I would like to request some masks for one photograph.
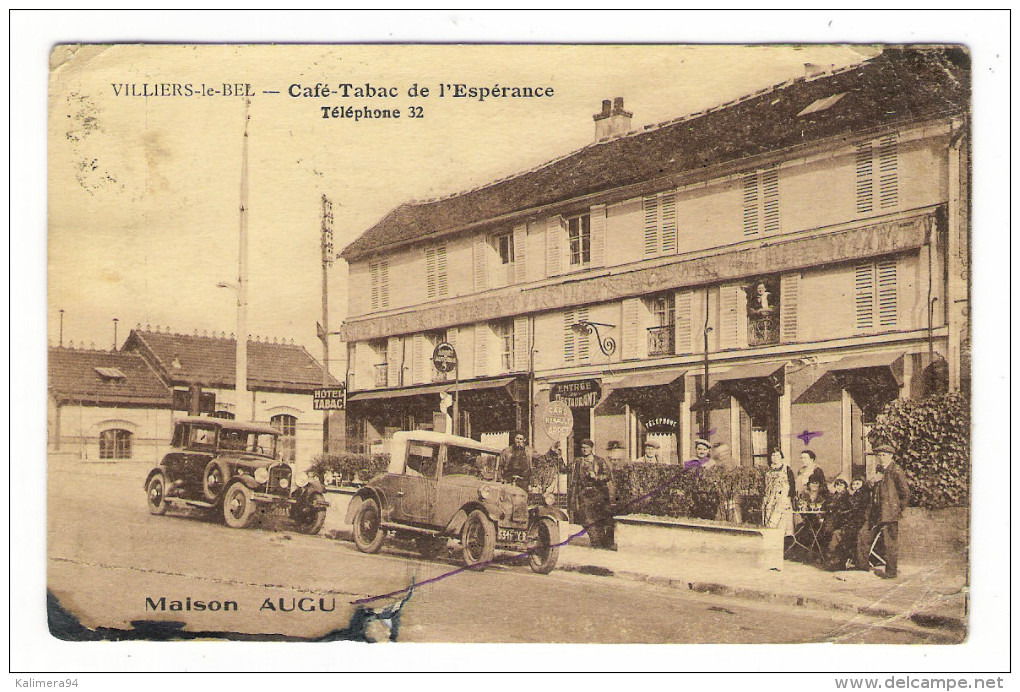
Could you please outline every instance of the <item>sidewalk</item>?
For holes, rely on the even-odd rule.
[[[885,580],[872,573],[860,571],[827,572],[815,566],[786,560],[781,571],[749,566],[703,552],[665,553],[628,553],[625,548],[618,552],[591,549],[586,537],[582,536],[561,548],[558,569],[569,571],[636,580],[661,586],[808,608],[835,610],[927,626],[966,631],[967,607],[966,564],[958,558],[927,564],[900,564],[898,579]],[[565,538],[581,529],[570,524],[562,534]]]

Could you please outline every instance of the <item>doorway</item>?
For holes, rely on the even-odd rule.
[[[591,438],[591,407],[572,407],[573,425],[572,440],[569,462],[580,455],[580,447],[581,441],[587,438]]]

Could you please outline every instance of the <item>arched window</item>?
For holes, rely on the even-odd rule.
[[[131,459],[131,442],[132,434],[130,431],[121,429],[111,429],[100,432],[100,448],[99,459]]]
[[[271,417],[271,424],[282,432],[279,443],[280,459],[289,462],[293,462],[296,457],[296,433],[297,419],[295,416],[287,414],[279,414]]]

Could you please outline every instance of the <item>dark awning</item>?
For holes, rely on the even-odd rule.
[[[900,351],[893,352],[885,352],[846,357],[830,365],[828,369],[838,376],[842,374],[863,371],[879,371],[883,374],[887,374],[898,387],[903,385],[903,364],[904,352]]]
[[[348,403],[353,402],[376,400],[382,400],[427,395],[437,395],[444,392],[453,393],[456,384],[452,381],[445,382],[419,385],[407,387],[364,391],[352,393],[347,396]],[[460,392],[475,391],[504,388],[514,382],[516,378],[512,377],[464,381],[459,383],[458,388]]]
[[[883,403],[896,396],[903,384],[904,360],[904,351],[893,351],[846,357],[828,366],[828,370],[834,375],[840,387],[848,391],[863,408]]]
[[[596,413],[611,413],[624,404],[637,408],[675,408],[674,404],[683,396],[685,370],[669,370],[664,371],[637,373],[626,376],[618,382],[609,385],[609,392],[596,408]]]
[[[778,374],[785,366],[785,361],[779,362],[774,361],[770,362],[736,366],[719,374],[710,374],[710,380],[713,379],[717,382],[728,382],[740,380],[746,380],[766,378],[772,377]]]

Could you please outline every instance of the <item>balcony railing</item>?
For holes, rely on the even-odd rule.
[[[388,363],[382,363],[374,366],[374,386],[377,388],[384,388],[388,386]]]
[[[674,345],[674,325],[668,325],[666,326],[654,327],[648,328],[648,356],[654,356],[673,355],[675,350]]]
[[[774,313],[766,316],[754,316],[749,318],[748,323],[748,346],[758,346],[779,343],[779,323],[778,316]]]

